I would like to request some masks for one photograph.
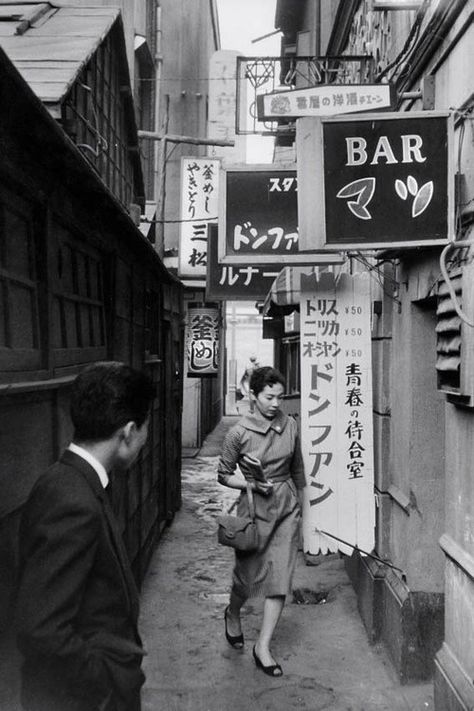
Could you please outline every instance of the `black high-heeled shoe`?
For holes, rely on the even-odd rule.
[[[272,665],[265,666],[257,655],[255,649],[255,644],[253,650],[253,655],[257,668],[261,669],[264,673],[272,677],[279,677],[283,675],[282,667],[277,663]]]
[[[229,607],[228,605],[224,611],[225,633],[226,638],[228,642],[233,648],[237,649],[241,649],[244,644],[244,638],[243,634],[233,636],[228,633],[227,624],[227,614]]]

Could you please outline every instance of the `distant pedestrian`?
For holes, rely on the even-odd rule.
[[[240,390],[243,397],[248,397],[250,404],[250,412],[254,412],[254,404],[253,400],[249,397],[250,385],[250,379],[252,374],[255,369],[261,367],[255,355],[251,355],[240,382]]]
[[[147,438],[149,414],[155,391],[147,376],[121,363],[103,362],[85,368],[73,383],[70,405],[74,433],[73,441],[54,465],[38,479],[24,509],[20,534],[21,566],[18,599],[18,643],[25,660],[22,669],[22,707],[28,711],[140,711],[140,689],[144,681],[141,663],[144,652],[137,628],[138,610],[138,595],[121,537],[121,532],[108,501],[107,487],[110,470],[128,468],[135,461]]]
[[[242,490],[237,507],[237,515],[248,514],[246,481],[250,482],[254,495],[259,543],[257,551],[250,553],[236,552],[229,604],[224,613],[226,639],[233,648],[242,648],[244,643],[240,618],[241,608],[247,599],[257,596],[264,597],[263,618],[259,636],[253,649],[253,656],[257,666],[270,676],[282,676],[282,668],[273,657],[270,647],[274,631],[283,610],[286,595],[290,593],[298,549],[301,512],[297,491],[306,485],[296,420],[281,413],[280,406],[286,383],[281,373],[270,367],[262,367],[253,371],[250,382],[250,396],[255,404],[255,413],[244,416],[226,435],[218,468],[218,481],[226,486]],[[253,466],[242,459],[245,454],[253,461]],[[235,473],[238,464],[242,473]]]

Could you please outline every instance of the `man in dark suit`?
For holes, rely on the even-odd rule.
[[[113,469],[126,469],[135,461],[147,438],[149,414],[154,392],[151,382],[145,375],[121,363],[105,362],[86,367],[73,383],[70,406],[74,432],[73,441],[60,458],[36,483],[24,510],[20,534],[21,564],[17,610],[18,644],[24,658],[22,670],[22,705],[28,711],[140,711],[140,689],[144,681],[141,665],[143,650],[137,627],[138,595],[117,523],[108,501],[108,473]]]

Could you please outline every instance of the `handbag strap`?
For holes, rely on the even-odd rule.
[[[246,482],[246,488],[249,508],[250,516],[253,521],[255,520],[255,506],[252,488],[249,482]],[[237,505],[239,499],[237,498],[233,503],[228,510],[229,515]]]
[[[248,501],[250,516],[253,521],[255,520],[255,507],[253,493],[250,483],[247,480],[246,485]]]

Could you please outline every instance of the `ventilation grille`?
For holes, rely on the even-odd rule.
[[[438,389],[460,395],[461,377],[462,340],[461,327],[461,320],[455,310],[445,282],[441,280],[438,290],[437,321],[436,331],[437,337],[437,354],[436,367],[438,375]],[[462,308],[462,270],[458,269],[450,273],[451,282],[456,294],[459,303]]]

